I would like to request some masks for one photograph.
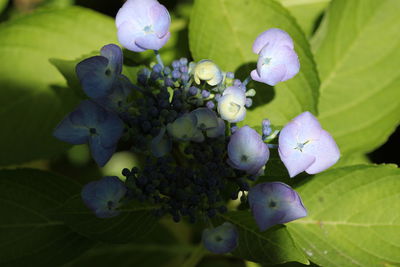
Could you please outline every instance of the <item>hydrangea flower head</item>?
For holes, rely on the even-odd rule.
[[[280,82],[285,81],[292,78],[299,72],[300,66],[299,60],[294,48],[293,42],[290,36],[283,30],[273,28],[264,32],[257,37],[253,45],[253,52],[259,55],[257,63],[257,69],[252,71],[251,74],[252,79],[273,86]]]
[[[208,228],[203,230],[202,237],[203,245],[210,251],[217,254],[222,254],[227,253],[233,251],[237,247],[238,243],[238,232],[235,226],[228,222],[226,222],[221,225],[217,227],[213,228]]]
[[[272,226],[289,222],[306,216],[307,212],[298,194],[289,186],[280,182],[270,182],[259,184],[251,188],[248,195],[249,204],[256,222],[262,232],[263,231]]]
[[[239,169],[245,171],[249,174],[254,175],[260,175],[263,168],[269,158],[269,150],[267,145],[263,141],[260,135],[253,129],[248,126],[244,126],[234,132],[228,144],[228,156],[229,158],[228,163],[234,168]]]
[[[200,60],[202,61],[198,62],[194,68],[194,79],[197,84],[200,84],[202,80],[206,81],[209,85],[213,86],[217,85],[221,83],[223,79],[223,74],[216,64],[210,60]]]
[[[65,117],[59,124],[54,131],[53,135],[60,140],[73,144],[81,144],[88,143],[90,147],[93,158],[99,166],[104,166],[106,162],[110,159],[116,148],[117,143],[122,135],[124,128],[124,124],[116,114],[108,111],[90,100],[86,100],[81,102],[77,109]]]
[[[128,0],[120,9],[116,17],[116,24],[118,31],[118,38],[120,43],[129,50],[136,52],[142,52],[149,49],[158,50],[163,47],[170,37],[169,29],[171,20],[168,10],[156,0]]]
[[[91,182],[85,185],[82,190],[81,196],[86,206],[94,212],[97,217],[102,218],[108,218],[113,217],[119,214],[119,212],[117,209],[120,205],[121,199],[126,195],[127,189],[125,185],[118,177],[112,176],[103,177],[101,180]]]
[[[231,86],[224,90],[222,96],[218,100],[218,104],[217,108],[219,115],[220,113],[221,118],[229,122],[233,123],[242,121],[246,115],[246,94],[244,90],[240,88],[235,86]]]
[[[331,135],[327,131],[323,130],[317,119],[309,112],[304,112],[295,118],[283,128],[279,136],[279,154],[281,159],[285,165],[291,177],[295,176],[299,173],[305,171],[310,174],[315,174],[321,172],[336,163],[340,156],[340,152],[338,147]]]
[[[123,57],[121,49],[118,45],[110,44],[105,46],[101,50],[101,56],[97,56],[91,57],[80,62],[76,67],[76,72],[84,91],[89,97],[94,99],[106,96],[111,93],[113,85],[122,71]]]

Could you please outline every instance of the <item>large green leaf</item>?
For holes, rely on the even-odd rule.
[[[121,209],[121,214],[115,217],[103,219],[98,218],[84,205],[80,195],[76,195],[71,198],[55,213],[55,217],[58,218],[67,224],[73,230],[92,239],[102,241],[113,243],[125,243],[134,241],[152,231],[153,227],[156,225],[157,219],[151,212],[156,208],[150,205],[146,205],[141,203],[131,203]]]
[[[278,0],[284,7],[288,9],[290,13],[294,16],[296,20],[306,34],[307,36],[311,36],[318,21],[322,15],[324,10],[328,5],[331,0]]]
[[[400,205],[400,170],[393,165],[360,165],[331,170],[315,176],[301,186],[296,189],[300,194],[309,213],[307,217],[287,224],[288,229],[298,243],[308,255],[311,261],[323,266],[379,266],[400,265],[400,219],[399,215]]]
[[[256,63],[257,57],[252,51],[252,45],[256,37],[262,32],[273,27],[281,28],[289,33],[295,42],[295,49],[299,56],[301,65],[300,73],[294,78],[286,82],[278,84],[275,88],[263,86],[259,83],[253,83],[258,89],[255,99],[256,107],[248,112],[245,123],[252,125],[260,124],[262,118],[267,117],[276,125],[283,125],[301,112],[307,110],[316,113],[316,109],[318,94],[319,81],[312,55],[306,38],[294,19],[280,4],[272,0],[250,0],[246,1],[240,0],[196,0],[194,5],[189,28],[189,42],[191,51],[195,61],[207,58],[214,61],[226,71],[233,71],[238,68],[248,76],[252,68],[251,63]]]
[[[100,48],[107,43],[116,42],[116,30],[112,19],[87,9],[76,7],[39,12],[0,25],[0,58],[2,63],[0,67],[0,104],[2,108],[0,112],[0,120],[2,124],[0,143],[2,150],[0,158],[0,164],[4,165],[17,163],[35,159],[48,157],[66,149],[67,145],[52,137],[52,130],[57,124],[79,101],[73,90],[66,87],[66,83],[63,77],[49,61],[50,58],[73,59]]]
[[[229,212],[225,214],[220,214],[218,220],[219,222],[228,221],[236,225],[239,232],[239,245],[233,252],[234,255],[238,257],[268,265],[278,264],[287,262],[296,261],[303,263],[309,263],[303,252],[295,244],[291,236],[285,226],[277,226],[266,231],[262,232],[258,228],[250,211],[246,210],[247,211],[239,211]]]
[[[6,170],[0,171],[0,251],[0,266],[57,266],[73,259],[92,246],[92,242],[85,238],[71,231],[63,222],[52,219],[50,215],[51,211],[59,207],[66,199],[80,190],[79,186],[73,182],[57,175],[46,172],[30,169],[23,169],[19,170]]]
[[[400,69],[398,65],[400,58],[400,37],[398,33],[400,22],[400,0],[360,0],[356,1],[336,0],[331,4],[323,21],[313,41],[313,46],[321,80],[319,108],[320,120],[323,126],[332,134],[338,143],[342,153],[347,154],[354,152],[368,152],[385,142],[400,120]]]

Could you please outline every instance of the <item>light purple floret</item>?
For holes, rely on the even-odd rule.
[[[149,49],[158,50],[163,47],[170,37],[169,29],[171,20],[168,10],[156,0],[128,0],[120,9],[116,17],[116,24],[118,31],[118,38],[120,43],[126,48],[135,52],[142,52]]]
[[[263,231],[275,225],[289,222],[306,216],[307,212],[303,204],[299,195],[289,186],[280,182],[268,182],[259,184],[250,189],[248,196],[249,204],[256,222],[261,231]]]
[[[340,152],[336,143],[332,137],[327,131],[323,130],[317,119],[309,112],[304,112],[295,118],[284,127],[280,133],[279,138],[279,155],[288,170],[290,177],[294,177],[301,172],[305,171],[310,174],[315,174],[323,171],[335,164],[338,160],[340,156]]]
[[[233,135],[232,135],[228,144],[228,156],[229,158],[228,163],[234,168],[239,169],[245,171],[249,174],[253,175],[257,175],[261,174],[262,169],[268,160],[269,158],[269,151],[268,147],[262,140],[261,136],[253,129],[248,126],[245,126],[235,131]]]
[[[299,60],[294,48],[293,42],[290,36],[283,30],[273,28],[264,32],[257,37],[253,45],[253,52],[259,55],[259,58],[257,64],[257,69],[252,71],[251,74],[252,79],[273,86],[280,82],[285,81],[292,78],[299,72],[300,66]]]

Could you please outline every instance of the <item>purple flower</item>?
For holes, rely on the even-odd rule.
[[[279,182],[260,183],[249,190],[248,197],[249,204],[256,222],[261,231],[263,231],[272,226],[289,222],[306,216],[307,212],[298,194],[289,185]]]
[[[81,144],[88,143],[93,157],[99,166],[104,166],[106,162],[110,159],[116,148],[117,143],[122,135],[124,127],[123,123],[117,115],[108,111],[90,100],[86,100],[81,102],[77,109],[66,116],[55,129],[53,135],[60,140],[73,144]]]
[[[120,213],[117,209],[120,205],[121,199],[126,195],[127,189],[125,185],[118,177],[112,176],[107,176],[109,177],[104,177],[100,180],[91,182],[85,185],[82,190],[81,196],[85,205],[94,212],[97,217],[102,218],[108,218],[116,216]]]
[[[260,135],[253,129],[248,126],[245,126],[235,131],[233,135],[232,135],[228,144],[228,156],[229,158],[228,163],[234,168],[239,169],[245,171],[249,174],[254,175],[261,175],[264,167],[269,158],[269,150],[267,145],[263,141]]]
[[[105,45],[101,50],[101,56],[96,56],[85,59],[76,65],[76,72],[85,93],[91,98],[95,98],[104,97],[111,93],[113,85],[116,80],[122,71],[123,57],[120,47],[114,44]]]
[[[118,38],[120,43],[126,48],[135,52],[142,52],[149,49],[158,50],[163,47],[170,37],[169,29],[171,20],[167,9],[156,0],[128,0],[120,9],[116,17],[116,24],[118,31]]]
[[[298,57],[295,51],[292,39],[285,31],[279,29],[273,28],[264,32],[257,37],[253,45],[253,52],[259,55],[259,58],[257,64],[257,69],[252,71],[251,74],[252,79],[273,86],[280,82],[290,79],[296,75],[299,71],[300,65]]]
[[[241,121],[245,118],[246,112],[246,92],[239,88],[235,86],[231,86],[224,90],[223,95],[218,100],[218,104],[217,108],[218,112],[221,116],[221,118],[229,122],[233,123]]]
[[[305,171],[310,174],[315,174],[323,171],[336,163],[340,156],[340,152],[338,147],[331,135],[326,131],[322,129],[317,119],[309,112],[304,112],[295,118],[283,128],[279,136],[279,155],[288,170],[290,177],[294,177],[299,173]]]
[[[113,86],[112,93],[106,96],[101,98],[95,99],[96,102],[103,106],[120,114],[121,113],[126,112],[131,105],[129,101],[129,97],[134,88],[127,77],[123,75],[120,75],[115,82]]]
[[[226,222],[221,225],[217,227],[204,229],[202,235],[202,241],[205,248],[214,253],[218,254],[222,254],[227,253],[233,251],[237,247],[238,243],[238,232],[235,226],[228,222]]]

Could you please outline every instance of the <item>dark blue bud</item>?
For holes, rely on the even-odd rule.
[[[202,90],[202,94],[201,92],[203,98],[208,98],[210,96],[210,92],[207,90]]]
[[[160,73],[162,70],[162,66],[159,64],[157,64],[153,66],[153,71],[157,73]]]
[[[173,70],[171,76],[172,74],[172,78],[175,80],[179,79],[181,76],[181,72],[178,70]]]
[[[193,96],[196,95],[197,95],[199,89],[197,87],[193,86],[192,85],[189,89],[189,94]]]
[[[163,71],[164,75],[168,75],[172,73],[170,72],[172,72],[170,67],[165,67]]]
[[[170,87],[174,87],[174,84],[171,78],[165,78],[164,83],[165,81],[165,86]]]
[[[187,65],[188,63],[188,59],[186,58],[180,58],[179,63],[180,61],[181,67],[183,65]]]
[[[215,106],[214,102],[210,101],[209,100],[206,104],[206,107],[210,109],[214,109],[215,107]]]
[[[182,73],[181,75],[181,79],[183,83],[187,83],[189,81],[190,77],[188,73]]]
[[[188,71],[188,67],[186,66],[182,66],[178,69],[183,73],[187,73]]]
[[[129,169],[125,168],[122,170],[122,175],[126,177],[130,175],[131,173]]]
[[[181,65],[180,61],[179,60],[175,60],[172,62],[172,66],[174,69],[178,69]]]
[[[209,209],[207,212],[207,216],[211,218],[215,217],[216,215],[216,210],[214,209]]]

